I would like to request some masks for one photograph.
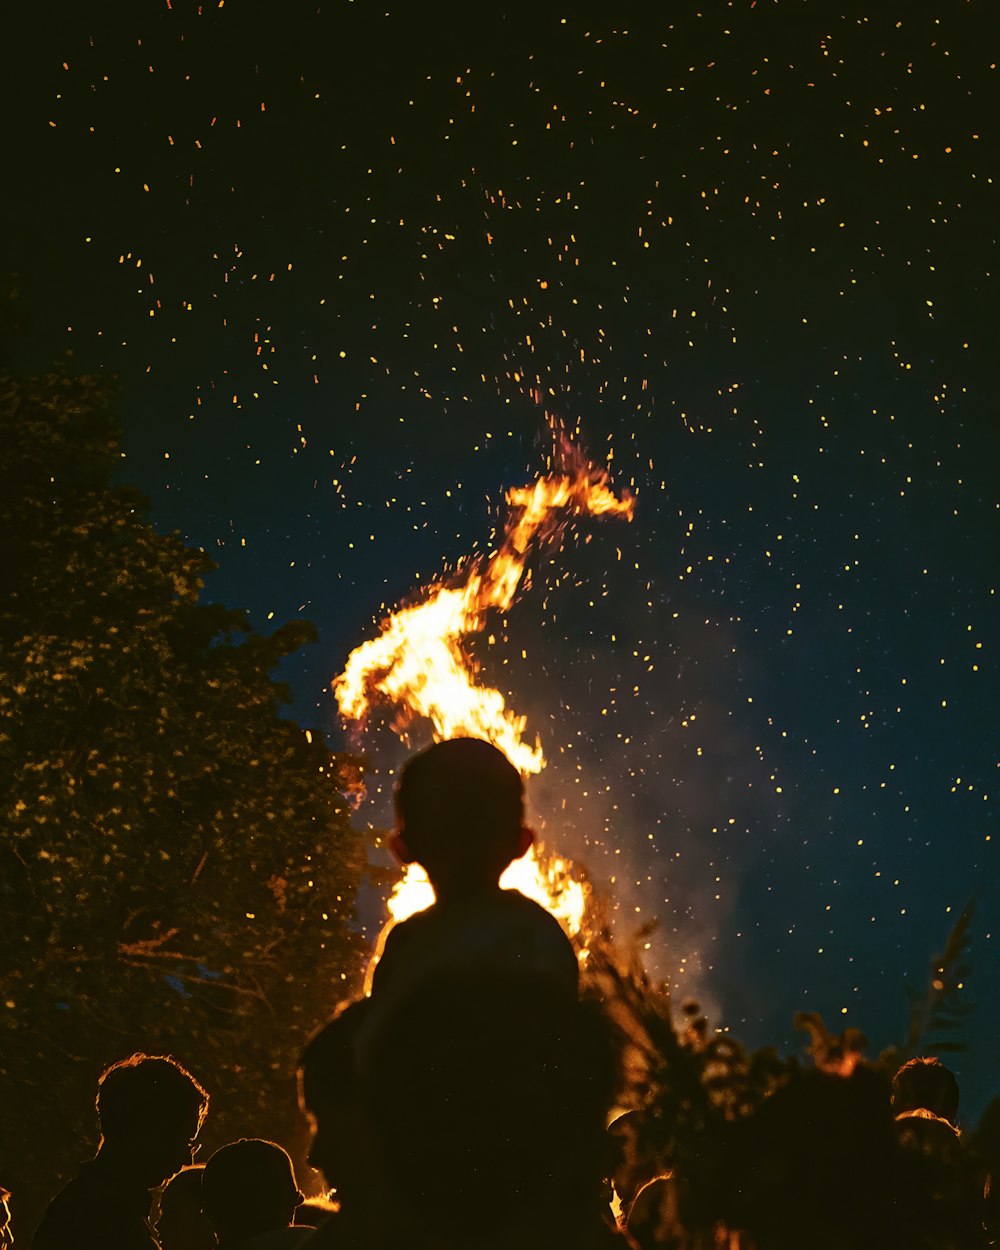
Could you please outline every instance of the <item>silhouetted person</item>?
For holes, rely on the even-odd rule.
[[[0,1185],[0,1250],[10,1250],[14,1243],[11,1225],[11,1216],[9,1202],[11,1195],[9,1190]]]
[[[753,1245],[766,1250],[910,1250],[917,1244],[899,1233],[895,1198],[896,1150],[888,1104],[888,1080],[874,1070],[859,1064],[848,1077],[821,1070],[796,1071],[748,1117],[734,1124],[729,1148],[737,1165],[724,1198],[731,1226],[750,1230]]]
[[[634,1193],[629,1203],[625,1224],[628,1234],[641,1250],[654,1250],[665,1243],[670,1233],[667,1213],[672,1196],[672,1179],[660,1176],[646,1182]]]
[[[302,1054],[299,1076],[301,1106],[310,1120],[313,1133],[308,1160],[311,1167],[322,1173],[328,1187],[333,1188],[340,1209],[321,1225],[317,1233],[316,1249],[389,1245],[400,1231],[396,1226],[394,1199],[384,1183],[382,1161],[376,1152],[371,1121],[360,1084],[357,1055],[358,1038],[373,1016],[373,1000],[365,999],[343,1006],[334,1018],[313,1035]]]
[[[521,776],[500,750],[480,739],[458,738],[436,744],[411,758],[402,770],[396,793],[397,831],[391,846],[402,863],[417,862],[426,869],[437,900],[427,909],[396,925],[389,933],[372,979],[372,996],[411,991],[421,980],[448,972],[475,969],[480,976],[517,971],[547,979],[553,988],[576,995],[579,967],[572,946],[552,914],[517,891],[500,889],[499,878],[511,862],[527,852],[535,835],[524,823],[524,794]]]
[[[160,1195],[158,1216],[155,1227],[156,1235],[162,1250],[214,1250],[216,1239],[214,1228],[202,1208],[201,1183],[205,1165],[193,1165],[184,1168],[170,1179]]]
[[[275,1143],[259,1139],[240,1139],[221,1148],[207,1161],[202,1178],[202,1206],[218,1237],[219,1250],[231,1250],[248,1246],[291,1247],[312,1235],[312,1228],[293,1226],[294,1213],[305,1199],[297,1185],[291,1160],[286,1151]]]
[[[636,1109],[618,1117],[608,1126],[608,1133],[613,1145],[613,1167],[610,1178],[621,1206],[621,1223],[625,1226],[629,1210],[640,1189],[662,1175],[663,1170],[641,1147],[642,1126],[647,1113],[644,1109]]]
[[[356,1044],[361,1086],[382,1168],[406,1228],[420,1243],[447,1250],[556,1250],[563,1246],[584,1250],[623,1243],[602,1218],[603,1181],[608,1162],[605,1123],[618,1080],[617,1055],[607,1020],[592,1005],[553,991],[547,979],[493,975],[481,982],[473,974],[455,975],[424,982],[411,998],[396,1001],[388,1013],[377,1006]]]
[[[953,1073],[935,1057],[918,1057],[910,1060],[900,1067],[894,1075],[892,1085],[892,1108],[896,1117],[920,1110],[928,1111],[953,1126],[956,1122],[960,1096],[959,1086]]]
[[[900,1205],[915,1238],[922,1237],[937,1250],[947,1250],[951,1247],[977,1247],[984,1244],[982,1182],[974,1163],[965,1150],[956,1123],[959,1101],[959,1087],[954,1074],[934,1057],[912,1058],[897,1071],[892,1082],[892,1108],[897,1139],[903,1150],[901,1160]]]
[[[977,1182],[977,1192],[982,1191],[984,1199],[984,1222],[987,1234],[987,1245],[1000,1245],[1000,1096],[988,1106],[980,1119],[973,1141]]]
[[[148,1221],[151,1191],[192,1161],[193,1147],[208,1107],[208,1094],[189,1072],[170,1058],[136,1054],[108,1068],[100,1078],[96,1100],[101,1136],[96,1158],[81,1165],[77,1175],[52,1200],[33,1239],[34,1250],[156,1250],[157,1244]]]

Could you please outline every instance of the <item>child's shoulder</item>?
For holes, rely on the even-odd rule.
[[[570,941],[554,916],[538,903],[516,890],[498,890],[484,897],[437,903],[394,926],[387,937],[381,959],[374,972],[372,990],[401,975],[411,980],[458,965],[479,967],[485,972],[518,971],[566,984],[575,992],[579,975],[576,955]]]
[[[549,910],[538,902],[515,888],[500,889],[494,897],[495,904],[500,911],[507,911],[513,916],[523,918],[525,923],[536,923],[548,927],[555,926],[562,932],[559,922]]]
[[[484,936],[491,933],[490,942],[499,962],[572,985],[574,992],[578,984],[579,970],[577,957],[571,942],[556,917],[538,902],[515,889],[502,889],[492,896],[492,905],[481,918]]]
[[[443,929],[472,927],[486,936],[497,925],[504,927],[532,927],[557,932],[563,940],[568,942],[558,921],[544,906],[516,889],[511,888],[434,902],[428,907],[399,922],[390,933],[401,936],[405,933],[407,941],[415,941]]]

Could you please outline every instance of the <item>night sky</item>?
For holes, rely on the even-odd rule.
[[[578,859],[613,900],[621,933],[658,916],[651,965],[746,1041],[798,1049],[793,1010],[818,1009],[832,1027],[860,1026],[876,1050],[906,1034],[905,983],[920,987],[958,912],[979,891],[971,954],[969,1052],[957,1060],[969,1117],[997,1092],[998,958],[998,535],[997,24],[987,0],[850,7],[806,0],[510,7],[229,0],[138,0],[126,5],[38,5],[6,50],[17,104],[8,114],[6,239],[22,297],[13,364],[43,368],[57,357],[122,379],[123,477],[150,495],[154,524],[206,549],[218,564],[208,595],[247,610],[262,630],[299,616],[316,622],[320,641],[287,666],[294,717],[367,754],[385,781],[402,754],[385,718],[359,739],[343,735],[328,684],[385,613],[466,557],[489,550],[503,528],[505,491],[544,472],[552,447],[546,412],[638,499],[634,521],[586,520],[535,560],[522,598],[470,650],[539,737],[550,767],[528,787],[534,821],[550,845]],[[377,783],[366,818],[387,818]]]

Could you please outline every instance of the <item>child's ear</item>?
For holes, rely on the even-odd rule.
[[[535,832],[528,826],[522,825],[518,832],[518,839],[516,845],[516,852],[514,858],[517,859],[525,855],[536,840]]]
[[[414,862],[414,857],[409,849],[401,832],[398,832],[389,839],[389,846],[392,852],[401,864],[405,865]]]

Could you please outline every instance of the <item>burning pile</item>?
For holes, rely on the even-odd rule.
[[[522,774],[538,773],[546,764],[540,744],[524,742],[526,719],[509,709],[500,690],[477,683],[478,669],[463,647],[464,638],[482,632],[489,609],[507,610],[516,597],[531,549],[557,541],[572,517],[587,515],[633,517],[634,499],[628,492],[615,495],[606,472],[585,460],[565,439],[559,449],[560,471],[540,476],[532,485],[508,491],[506,498],[509,509],[503,541],[493,556],[470,563],[460,578],[434,583],[421,602],[394,612],[382,622],[380,635],[356,647],[333,687],[343,717],[363,721],[376,700],[382,699],[399,709],[394,726],[401,734],[417,716],[430,720],[435,741],[463,735],[486,739],[503,751]],[[502,880],[503,887],[515,887],[553,912],[573,937],[581,927],[585,902],[584,886],[570,876],[570,864],[534,848],[529,855],[511,865]],[[434,894],[419,866],[411,865],[388,903],[394,923],[430,904]]]

